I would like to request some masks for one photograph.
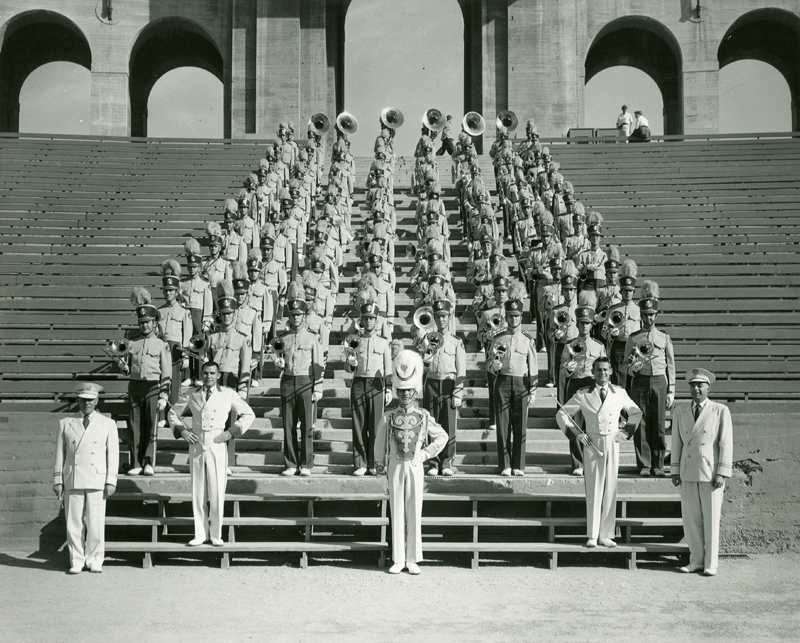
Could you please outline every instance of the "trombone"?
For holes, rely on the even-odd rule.
[[[630,353],[623,366],[627,369],[639,370],[643,367],[645,363],[651,361],[654,356],[654,345],[650,340],[644,339],[634,344]]]
[[[501,341],[495,343],[491,348],[488,358],[488,370],[494,373],[498,373],[502,368],[504,359],[509,349],[509,343]]]
[[[436,353],[442,347],[444,340],[443,335],[437,331],[431,331],[419,338],[415,344],[415,346],[422,356],[424,364],[429,364]]]
[[[577,338],[565,346],[571,359],[575,359],[582,356],[586,355],[587,349],[586,342],[581,338]]]
[[[626,322],[626,316],[619,308],[606,315],[604,322],[608,330],[608,334],[612,337],[617,337],[621,332]]]
[[[126,374],[129,372],[129,367],[126,359],[130,351],[130,343],[126,338],[122,337],[112,341],[110,339],[103,348],[103,350],[108,356],[114,360],[122,371]]]
[[[204,355],[207,347],[207,342],[204,336],[198,333],[190,338],[188,346],[182,348],[183,353],[188,356],[199,359]]]

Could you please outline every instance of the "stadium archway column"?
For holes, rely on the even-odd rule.
[[[18,14],[0,26],[0,131],[16,133],[19,129],[19,101],[20,91],[27,77],[40,66],[57,61],[73,62],[91,70],[92,66],[92,52],[86,37],[79,27],[70,19],[58,13],[44,10],[32,10]]]
[[[718,51],[719,69],[731,63],[747,59],[754,59],[774,66],[784,77],[789,85],[791,96],[792,130],[797,131],[800,127],[800,25],[800,16],[781,9],[765,8],[749,12],[737,19],[726,32],[720,43]]]
[[[130,56],[129,86],[131,113],[131,136],[147,136],[147,101],[152,88],[160,77],[176,68],[190,66],[201,68],[213,74],[224,83],[224,65],[220,49],[209,34],[196,23],[185,18],[170,17],[160,19],[150,23],[138,34]],[[229,119],[226,113],[224,121],[228,123]]]
[[[683,102],[681,98],[681,87],[683,72],[680,45],[669,29],[657,20],[643,16],[627,16],[609,22],[595,36],[585,57],[585,83],[589,82],[594,75],[610,67],[624,65],[636,68],[647,74],[655,81],[661,92],[663,101],[665,134],[683,134]],[[718,90],[715,108],[708,113],[718,114]],[[719,74],[714,64],[714,74]]]

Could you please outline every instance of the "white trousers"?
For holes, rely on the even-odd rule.
[[[587,537],[591,539],[605,538],[613,539],[615,535],[616,515],[617,481],[619,462],[619,444],[615,442],[613,434],[603,435],[594,432],[589,435],[591,442],[605,454],[601,457],[594,448],[587,445],[583,451],[586,497]]]
[[[394,564],[419,563],[423,558],[421,532],[422,500],[423,496],[423,464],[413,465],[411,460],[402,460],[390,456],[387,472],[389,487],[389,498],[392,532],[392,559]]]
[[[711,482],[682,482],[680,486],[682,515],[685,535],[690,549],[690,565],[702,566],[706,569],[716,569],[718,564],[719,542],[719,528],[724,488],[715,489]]]
[[[195,538],[209,539],[222,537],[222,520],[227,479],[227,448],[226,443],[214,444],[213,439],[222,433],[222,429],[207,431],[198,431],[194,434],[200,439],[200,443],[190,445],[189,449]]]
[[[106,502],[103,496],[103,490],[77,489],[72,489],[65,492],[64,502],[67,532],[67,540],[70,559],[70,567],[83,569],[84,566],[101,567],[104,560],[104,527]]]

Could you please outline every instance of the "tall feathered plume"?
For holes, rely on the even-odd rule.
[[[222,232],[221,227],[218,222],[212,222],[207,223],[206,230],[208,236],[222,236]]]
[[[193,238],[188,238],[184,244],[184,251],[187,256],[195,255],[199,255],[201,252],[200,244],[197,240]]]
[[[315,246],[311,250],[309,254],[310,261],[319,261],[325,264],[327,259],[326,253],[324,248]]]
[[[366,287],[371,287],[377,291],[378,286],[379,278],[376,274],[372,273],[365,273],[361,278],[359,282],[359,290],[360,290]]]
[[[549,168],[552,172],[553,174],[557,173],[560,169],[560,163],[556,161],[552,161],[549,166]]]
[[[625,259],[620,266],[620,276],[625,277],[637,277],[638,273],[638,267],[636,263],[633,259]]]
[[[302,274],[302,283],[305,288],[311,288],[316,289],[318,278],[317,274],[310,270],[304,270]]]
[[[431,274],[441,276],[446,278],[449,274],[449,270],[447,265],[443,260],[438,260],[433,263],[430,270]]]
[[[641,286],[640,295],[642,299],[659,299],[660,291],[658,284],[654,281],[650,280],[645,280]]]
[[[493,267],[493,277],[501,277],[508,278],[510,274],[509,267],[505,261],[500,261]]]
[[[232,198],[226,198],[224,202],[224,212],[229,212],[234,213],[238,212],[238,205],[236,200]]]
[[[151,304],[152,299],[150,294],[144,287],[140,286],[136,286],[131,290],[130,300],[134,307],[137,307],[141,305]]]
[[[582,202],[578,201],[576,201],[575,203],[574,201],[572,208],[573,214],[578,214],[586,216],[585,215],[585,208]]]
[[[540,225],[553,225],[554,221],[554,216],[546,209],[540,216]]]
[[[356,302],[358,306],[365,303],[373,303],[377,302],[377,293],[372,286],[365,286],[359,290],[356,297]]]
[[[574,263],[572,260],[566,260],[563,265],[562,270],[562,277],[572,277],[577,278],[579,275]]]
[[[229,298],[235,298],[235,293],[231,281],[226,279],[220,279],[215,281],[213,285],[215,293],[215,299],[218,300],[224,297]]]
[[[526,288],[523,284],[518,281],[514,280],[509,286],[508,297],[511,300],[524,300],[527,294]]]
[[[305,290],[303,285],[302,278],[298,277],[292,281],[288,284],[286,296],[287,300],[300,299],[305,300]]]
[[[428,299],[432,302],[438,301],[443,299],[447,299],[447,295],[445,291],[441,286],[437,285],[433,285],[429,287],[428,295]]]
[[[620,251],[618,245],[610,245],[607,250],[607,256],[608,260],[614,260],[618,262],[620,261]]]
[[[586,221],[587,225],[603,225],[603,217],[598,211],[591,210],[586,216]]]
[[[248,252],[248,260],[256,260],[261,261],[262,255],[260,248],[251,248]]]
[[[533,214],[536,216],[542,216],[546,211],[544,204],[540,201],[536,201],[533,206]]]
[[[597,304],[597,295],[595,290],[584,290],[579,293],[578,298],[578,306],[588,306],[596,310]]]
[[[240,261],[236,261],[231,263],[231,275],[233,280],[247,280],[247,268],[245,263]]]
[[[161,263],[161,268],[162,276],[173,275],[180,278],[181,271],[180,264],[176,260],[172,259],[168,259]]]

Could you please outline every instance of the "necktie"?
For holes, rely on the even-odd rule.
[[[698,404],[694,404],[693,407],[693,413],[695,422],[698,418],[700,411],[700,405]]]
[[[605,388],[601,388],[600,391],[600,395],[601,403],[604,402],[607,396],[607,391]]]
[[[90,422],[90,418],[88,415],[84,415],[83,418],[83,427],[86,428],[87,428]]]
[[[205,389],[205,400],[208,401],[212,393],[212,389],[208,388],[209,389]]]

